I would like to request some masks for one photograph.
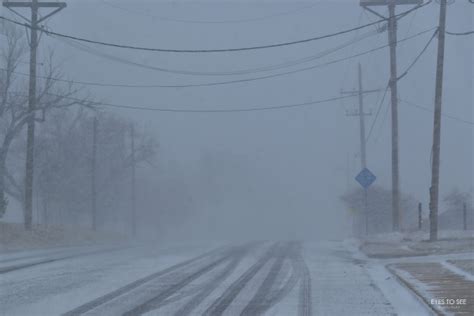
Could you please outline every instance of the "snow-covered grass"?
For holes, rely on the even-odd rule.
[[[438,240],[433,242],[429,242],[429,233],[420,231],[412,232],[398,232],[382,234],[370,235],[363,239],[359,240],[359,247],[367,256],[377,258],[409,257],[410,256],[421,256],[437,254],[459,253],[472,252],[474,249],[474,231],[469,230],[465,231],[439,231]]]
[[[78,228],[69,226],[50,226],[34,225],[31,231],[26,231],[22,224],[2,222],[0,220],[0,252],[17,250],[47,248],[71,246],[99,244],[105,244],[125,242],[126,236],[115,233],[101,232],[96,232],[82,228]]]
[[[429,232],[421,231],[415,231],[411,232],[393,232],[381,234],[369,235],[368,237],[364,237],[363,240],[367,242],[397,242],[412,241],[416,242],[429,240]],[[461,230],[440,230],[438,233],[438,240],[463,239],[470,238],[474,238],[474,230],[468,230],[465,231]]]

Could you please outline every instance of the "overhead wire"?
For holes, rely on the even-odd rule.
[[[256,77],[223,81],[212,82],[192,84],[173,84],[165,85],[151,84],[147,85],[129,84],[120,84],[104,83],[88,81],[77,81],[45,76],[36,76],[39,78],[68,83],[73,83],[90,86],[114,87],[129,88],[180,88],[201,87],[205,87],[222,85],[242,83],[278,77],[311,70],[338,63],[372,53],[388,47],[391,44],[386,44],[381,46],[355,54],[341,58],[332,60],[324,63],[318,64],[312,66],[284,72]],[[430,29],[422,31],[411,36],[397,41],[398,43],[412,39],[427,33],[436,28],[430,28]],[[27,76],[29,74],[17,72],[18,74]]]
[[[352,97],[353,96],[341,96],[305,102],[271,106],[259,106],[249,107],[227,108],[228,109],[219,108],[208,109],[202,108],[198,109],[172,108],[167,108],[144,106],[135,106],[98,101],[90,102],[92,108],[100,106],[127,109],[149,111],[184,113],[226,113],[245,112],[264,111],[294,108],[309,106],[319,104],[326,103]],[[84,101],[79,98],[71,97],[62,97],[65,99],[76,101]],[[56,94],[48,93],[48,95],[57,96]]]
[[[191,71],[185,70],[180,70],[161,67],[141,63],[128,59],[105,53],[81,43],[65,39],[58,39],[62,42],[68,45],[93,55],[97,56],[120,63],[141,68],[162,72],[186,75],[201,76],[218,76],[241,75],[270,71],[293,66],[322,58],[351,45],[378,34],[375,32],[371,31],[338,46],[325,50],[313,55],[278,64],[260,67],[237,70],[230,71],[214,72]]]
[[[474,29],[473,31],[461,32],[452,32],[446,31],[445,33],[449,35],[460,36],[470,35],[474,34]]]
[[[304,39],[271,44],[241,47],[236,47],[212,49],[181,49],[135,46],[137,45],[120,44],[90,39],[57,32],[40,27],[35,27],[27,23],[23,23],[1,16],[0,19],[2,19],[15,24],[24,26],[30,29],[35,29],[44,32],[46,35],[60,37],[88,43],[111,47],[126,49],[157,52],[170,53],[211,53],[236,52],[265,49],[289,46],[293,45],[306,43],[338,36],[371,26],[386,20],[387,19],[383,19],[356,27],[336,32]],[[401,17],[406,15],[427,5],[430,1],[398,14],[394,17]]]
[[[383,115],[381,124],[379,126],[378,132],[375,136],[374,142],[377,144],[382,134],[383,128],[385,125],[389,116],[389,113],[391,109],[391,103],[387,102],[385,108],[385,110],[384,115]]]
[[[433,113],[435,111],[427,107],[416,104],[410,101],[405,100],[400,98],[398,98],[398,100],[405,104],[422,110]],[[472,121],[465,120],[461,118],[451,115],[443,113],[441,115],[448,118],[467,124],[472,125],[474,125],[474,122]]]
[[[421,57],[426,51],[431,43],[434,39],[438,33],[438,28],[437,28],[429,40],[425,45],[418,55],[415,58],[412,62],[403,73],[399,76],[398,76],[397,80],[399,80],[401,79],[408,74],[408,73],[415,65]]]
[[[379,115],[384,103],[388,90],[390,86],[390,81],[389,81],[386,86],[383,96],[378,106],[375,118],[373,120],[370,128],[365,141],[368,142],[371,136]]]
[[[340,90],[343,90],[347,79],[347,77],[349,66],[349,62],[346,62],[344,66],[344,68],[342,80],[340,86],[343,88]],[[364,10],[361,10],[357,21],[357,25],[358,27],[361,23]],[[354,49],[354,45],[351,44],[350,49],[350,54],[352,54]],[[359,35],[359,31],[356,31],[354,38],[354,39]],[[342,101],[341,104],[345,109],[345,106]],[[376,29],[375,31],[378,33],[378,32]]]
[[[405,71],[396,79],[397,81],[403,79],[401,78],[405,77],[418,61],[426,51],[429,46],[438,33],[438,29],[437,27],[435,31],[433,34],[420,52],[409,65]],[[366,136],[366,141],[368,141],[369,140],[380,113],[381,110],[387,93],[390,86],[390,79],[389,82],[386,87],[382,100],[379,105],[374,119],[371,126],[367,138]],[[386,117],[385,115],[384,120],[384,122]]]
[[[413,27],[413,24],[417,15],[417,12],[413,12],[415,13],[411,16],[406,32],[405,33],[405,37],[409,35]],[[399,47],[402,48],[402,45]]]

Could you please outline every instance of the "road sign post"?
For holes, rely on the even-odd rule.
[[[365,220],[365,234],[368,235],[369,233],[368,216],[368,189],[373,183],[376,179],[376,177],[369,169],[365,168],[364,167],[355,178],[356,181],[362,186],[364,190]]]

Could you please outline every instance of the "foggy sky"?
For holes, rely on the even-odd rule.
[[[358,118],[345,116],[345,109],[356,109],[357,98],[299,108],[245,113],[175,113],[104,109],[135,120],[157,135],[160,146],[157,159],[162,165],[173,164],[181,167],[184,179],[198,168],[204,152],[216,152],[235,157],[244,171],[229,173],[238,193],[228,195],[220,209],[199,209],[202,231],[218,225],[217,234],[266,229],[273,234],[278,232],[285,237],[334,236],[348,227],[343,218],[348,213],[338,198],[344,191],[357,185],[353,179],[360,168]],[[52,30],[98,40],[143,46],[174,48],[215,48],[248,46],[296,40],[334,32],[376,20],[373,15],[363,13],[357,1],[270,2],[204,1],[116,1],[119,5],[152,15],[204,21],[217,21],[253,18],[284,12],[315,3],[314,7],[293,13],[255,21],[224,23],[190,23],[171,21],[123,11],[109,6],[98,0],[67,1],[67,8],[49,20],[47,24]],[[291,104],[340,96],[340,90],[356,89],[356,62],[362,62],[365,89],[385,88],[389,75],[388,48],[369,55],[317,69],[264,80],[209,87],[164,89],[141,89],[85,87],[84,91],[96,99],[125,105],[175,108],[231,108]],[[158,53],[125,50],[87,45],[96,49],[141,63],[173,69],[210,72],[238,70],[275,64],[312,55],[351,40],[356,32],[344,36],[281,48],[242,52],[203,54]],[[238,76],[197,76],[170,74],[121,64],[77,50],[62,41],[42,35],[40,59],[45,59],[47,49],[54,49],[56,61],[61,63],[66,77],[72,80],[137,84],[174,84],[222,81],[263,75],[269,72]],[[401,189],[427,205],[430,177],[430,156],[433,114],[404,104],[399,104]],[[446,45],[445,81],[443,111],[451,115],[473,121],[474,37],[447,36]],[[441,197],[455,186],[465,190],[473,189],[473,126],[443,116],[441,158]],[[433,42],[426,53],[406,77],[399,82],[400,98],[433,109],[436,50],[437,40]],[[389,93],[367,147],[368,167],[377,175],[377,184],[390,188],[390,113],[386,113]],[[399,24],[399,40],[437,25],[439,5],[432,4],[402,19]],[[448,7],[448,31],[459,32],[473,30],[474,6],[459,0]],[[295,69],[331,60],[387,44],[387,32],[371,37],[319,60],[290,68]],[[398,45],[398,69],[401,74],[424,46],[432,32]],[[365,96],[366,108],[375,114],[381,94]],[[199,187],[194,177],[188,184],[193,188]],[[375,116],[367,118],[367,131]],[[357,32],[362,34],[374,28],[368,28]],[[283,68],[270,73],[287,71]]]

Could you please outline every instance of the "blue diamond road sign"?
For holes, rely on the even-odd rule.
[[[364,168],[355,178],[356,181],[365,189],[366,189],[376,180],[376,176],[369,170],[366,168]]]

